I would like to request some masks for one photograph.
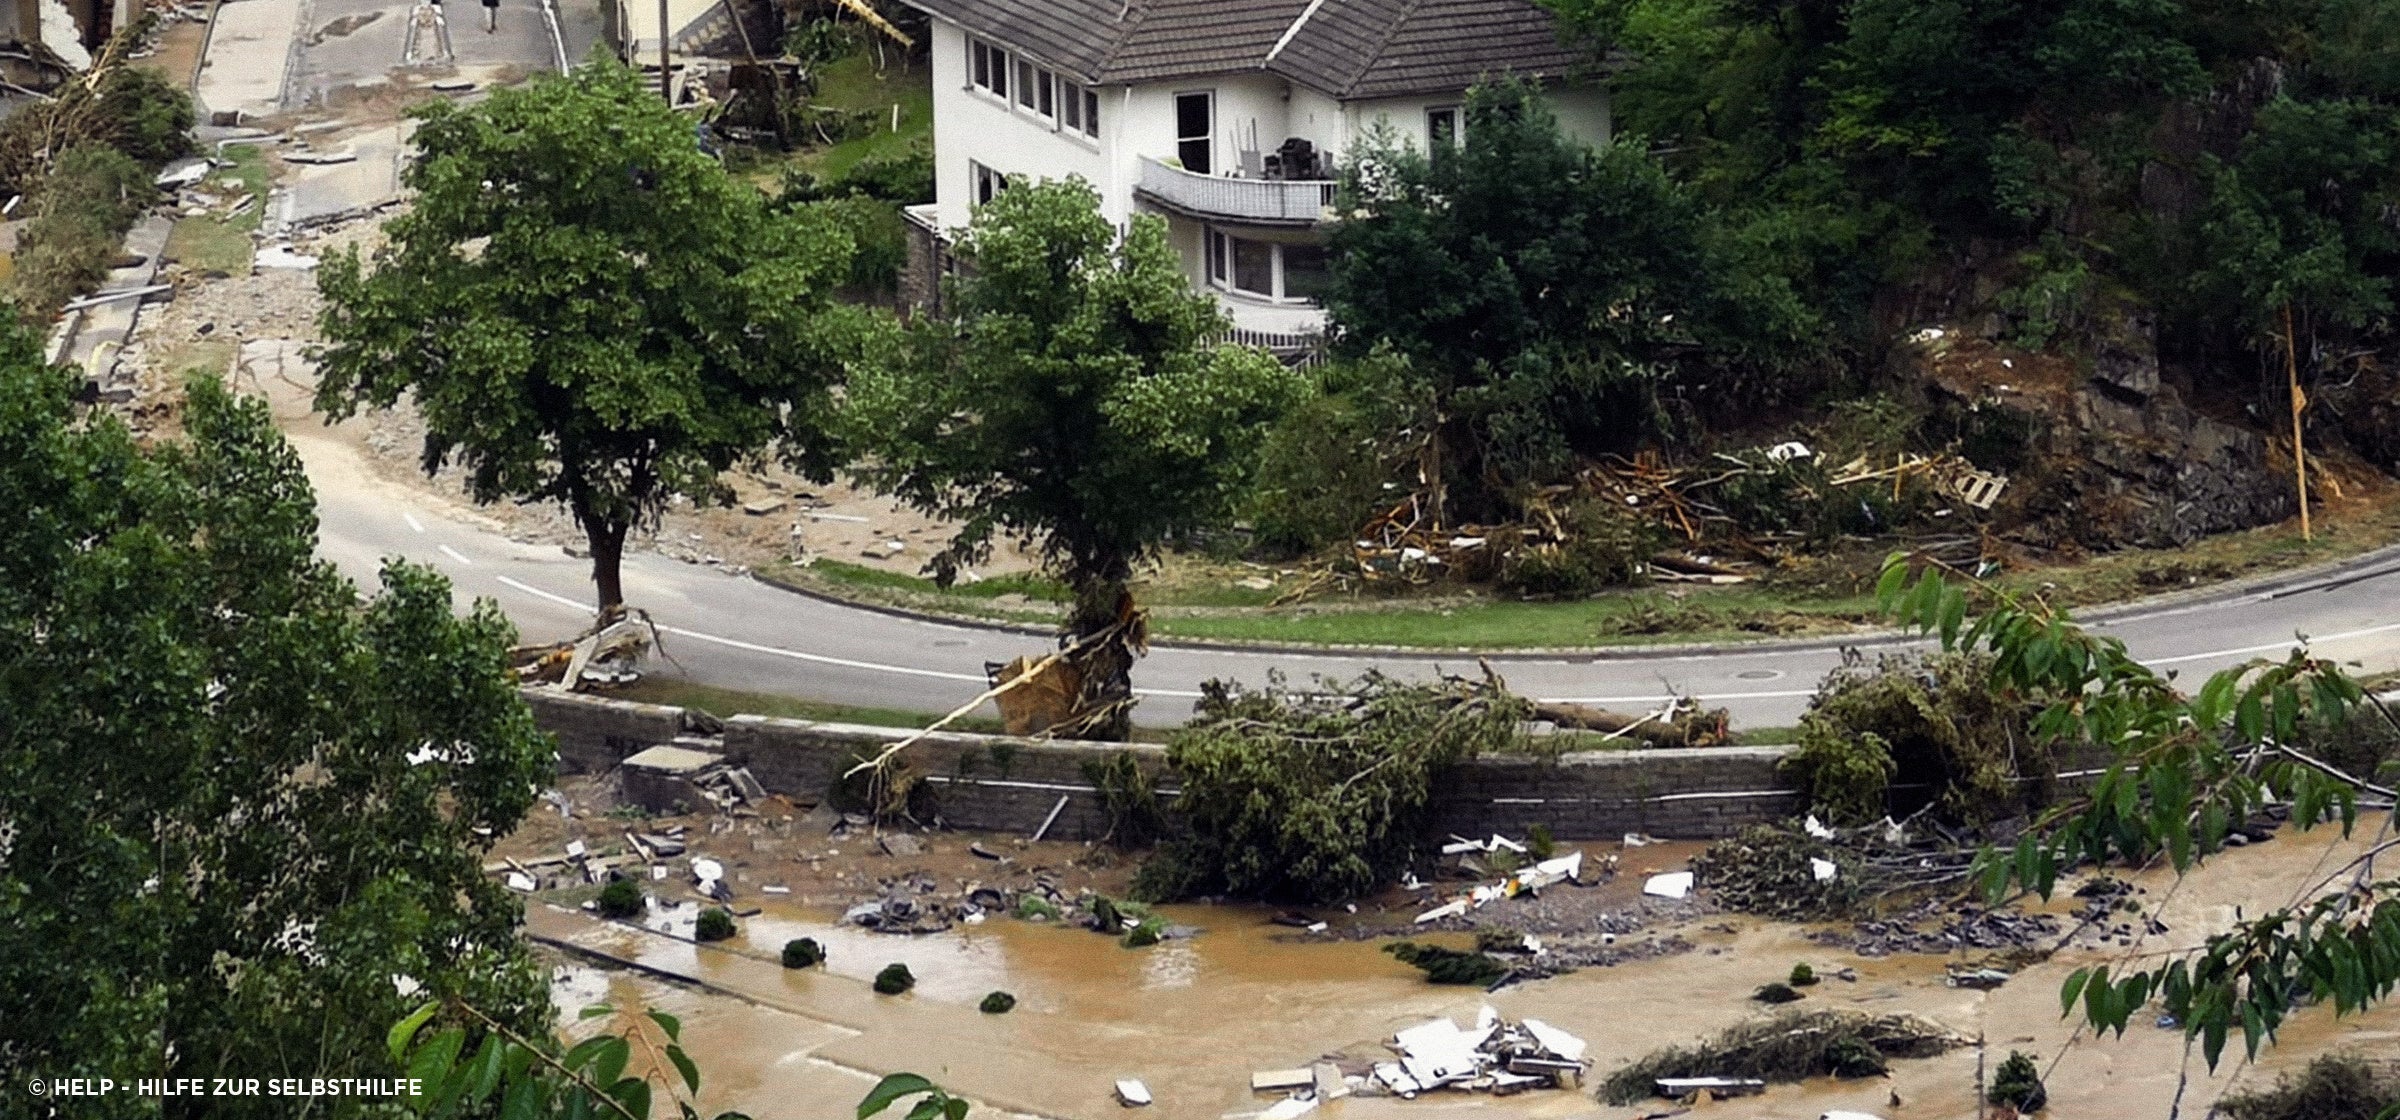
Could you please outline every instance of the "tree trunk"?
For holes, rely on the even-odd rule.
[[[1062,733],[1078,739],[1121,741],[1130,736],[1130,712],[1134,702],[1130,673],[1136,654],[1133,635],[1121,631],[1113,637],[1086,648],[1069,659],[1082,676],[1076,709],[1087,714],[1072,728],[1059,728]],[[1130,573],[1122,570],[1106,576],[1078,580],[1076,599],[1066,624],[1065,639],[1077,643],[1116,625],[1133,606],[1126,582]]]
[[[629,526],[624,523],[599,517],[578,515],[585,531],[591,557],[593,577],[598,593],[598,612],[603,615],[623,606],[621,571],[623,545]]]

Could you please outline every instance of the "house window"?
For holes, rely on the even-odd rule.
[[[1177,158],[1185,170],[1204,175],[1212,173],[1213,135],[1213,92],[1180,93],[1175,96],[1175,113],[1177,132]]]
[[[1049,70],[1041,70],[1037,76],[1037,112],[1045,118],[1054,117],[1056,113],[1054,90],[1056,79]]]
[[[1009,75],[1012,61],[1007,51],[974,39],[970,44],[970,76],[972,85],[996,96],[1004,98],[1008,95]]]
[[[1018,64],[1017,77],[1017,101],[1020,106],[1030,109],[1035,105],[1035,85],[1037,68],[1030,62],[1020,60]]]
[[[1083,108],[1082,119],[1082,129],[1087,136],[1095,139],[1099,136],[1100,124],[1100,111],[1098,94],[1094,91],[1087,89],[1082,91]]]
[[[1426,112],[1427,137],[1429,154],[1456,149],[1461,144],[1460,109],[1454,105],[1431,107]]]
[[[1006,188],[1006,180],[1003,174],[978,162],[970,161],[969,165],[972,203],[978,206],[989,202]]]
[[[1322,245],[1275,242],[1244,238],[1211,227],[1206,236],[1208,278],[1214,285],[1229,291],[1271,300],[1294,302],[1320,300],[1330,283],[1326,250]]]
[[[1082,110],[1083,100],[1079,87],[1062,81],[1059,85],[1059,118],[1063,127],[1070,131],[1082,131]]]

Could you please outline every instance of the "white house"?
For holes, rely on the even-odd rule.
[[[1137,212],[1163,215],[1194,287],[1214,293],[1233,318],[1237,338],[1289,353],[1305,349],[1324,324],[1318,299],[1327,279],[1324,236],[1334,192],[1333,164],[1380,123],[1418,146],[1458,142],[1463,92],[1482,79],[1509,74],[1540,80],[1564,129],[1598,143],[1610,128],[1606,91],[1583,77],[1583,53],[1562,45],[1553,16],[1527,0],[909,0],[930,16],[937,201],[912,209],[911,295],[926,302],[944,265],[943,233],[963,226],[1009,175],[1040,179],[1080,176],[1098,189],[1104,214],[1121,227]]]

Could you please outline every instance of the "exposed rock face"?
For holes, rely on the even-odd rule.
[[[1995,513],[1997,527],[2037,545],[2106,548],[2179,546],[2206,535],[2272,523],[2297,513],[2287,466],[2279,470],[2261,433],[2200,414],[2163,382],[2147,315],[2129,315],[2095,345],[2087,365],[2065,356],[2020,352],[1982,339],[1945,334],[1908,348],[1902,373],[1926,385],[1937,407],[1961,411],[2012,410],[2031,418],[2032,452]]]
[[[2400,377],[2383,368],[2370,366],[2344,382],[2319,387],[2310,417],[2312,433],[2334,432],[2358,454],[2387,471],[2400,474]]]

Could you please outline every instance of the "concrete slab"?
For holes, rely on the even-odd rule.
[[[194,91],[205,122],[217,114],[238,113],[246,117],[266,117],[281,111],[287,69],[297,38],[304,0],[233,0],[220,4]]]
[[[336,139],[318,139],[312,146],[321,151],[346,153],[356,158],[336,162],[294,163],[288,169],[278,203],[277,223],[280,228],[303,227],[362,212],[397,200],[402,192],[400,178],[408,153],[407,140],[414,122],[405,121]]]
[[[625,759],[622,765],[628,769],[640,769],[656,773],[689,776],[723,761],[724,755],[668,745],[660,745],[648,748]]]
[[[117,362],[133,330],[145,298],[131,296],[94,302],[64,315],[53,341],[52,360],[80,365],[103,401],[130,401],[134,392],[130,370],[121,377]],[[166,218],[153,214],[142,217],[129,232],[124,244],[125,252],[139,258],[138,263],[114,269],[95,295],[142,289],[154,285],[171,224]]]

